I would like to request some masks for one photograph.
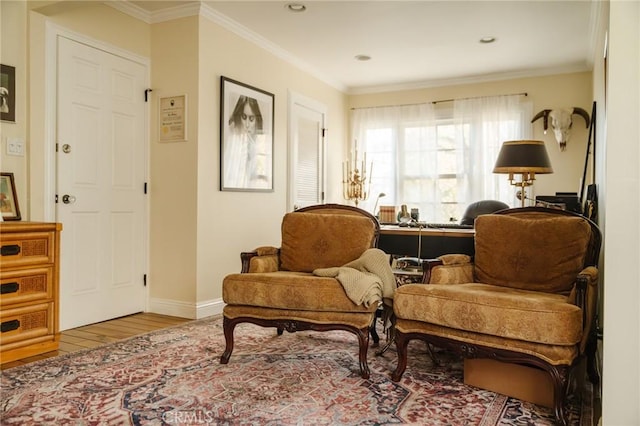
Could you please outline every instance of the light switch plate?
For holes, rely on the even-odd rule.
[[[6,151],[7,155],[20,156],[24,156],[24,139],[17,137],[7,137],[6,144]]]

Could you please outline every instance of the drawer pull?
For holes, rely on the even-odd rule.
[[[0,327],[0,330],[2,333],[18,329],[20,326],[20,321],[18,320],[10,320],[12,321],[7,321],[2,323]]]
[[[19,245],[5,245],[0,248],[0,255],[3,256],[9,256],[16,255],[20,253],[21,249]]]
[[[13,293],[17,292],[19,289],[19,283],[17,282],[11,282],[7,283],[3,283],[0,287],[0,294],[4,294]]]

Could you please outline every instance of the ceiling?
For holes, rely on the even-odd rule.
[[[362,93],[444,85],[590,70],[592,65],[596,11],[594,0],[552,1],[539,0],[493,1],[472,0],[426,1],[295,1],[307,7],[304,12],[290,12],[283,1],[237,1],[128,1],[130,5],[148,13],[151,19],[190,6],[214,16],[235,32],[270,50],[335,87],[350,93]],[[495,37],[494,43],[480,43],[482,37]],[[357,61],[356,55],[371,56],[369,61]]]

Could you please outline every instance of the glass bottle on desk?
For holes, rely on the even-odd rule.
[[[406,224],[410,222],[411,222],[412,218],[407,208],[407,205],[401,205],[401,209],[398,215],[397,219],[400,224]]]

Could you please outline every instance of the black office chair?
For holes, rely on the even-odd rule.
[[[509,205],[503,202],[495,200],[482,200],[473,203],[469,205],[466,209],[460,222],[461,225],[473,225],[476,217],[483,214],[488,214],[493,213],[497,211],[509,208]]]

